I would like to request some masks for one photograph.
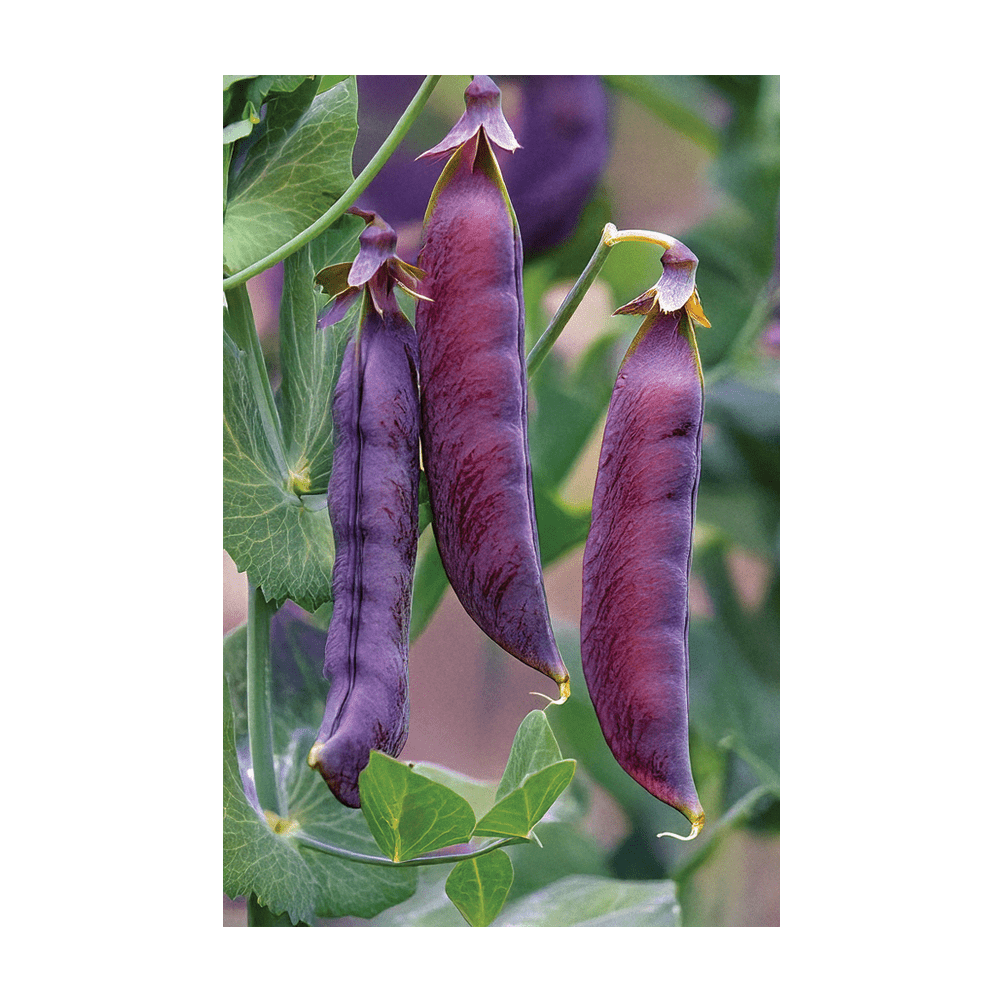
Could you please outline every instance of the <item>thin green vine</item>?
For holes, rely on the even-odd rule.
[[[325,230],[351,207],[389,158],[409,130],[426,103],[441,76],[427,76],[409,105],[379,149],[366,166],[338,200],[311,225],[273,252],[255,263],[224,279],[222,285],[224,291],[228,291],[244,284],[250,278],[258,275],[305,245]]]

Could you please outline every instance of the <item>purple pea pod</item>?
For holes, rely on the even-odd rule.
[[[427,301],[418,302],[416,320],[420,357],[423,456],[438,548],[447,577],[461,603],[483,631],[509,653],[555,680],[564,700],[569,694],[569,677],[554,640],[545,596],[535,517],[527,433],[527,381],[524,356],[524,310],[522,292],[522,248],[518,227],[491,144],[513,151],[518,145],[500,109],[500,91],[488,77],[477,76],[465,92],[467,111],[447,137],[424,156],[450,155],[427,206],[419,264],[427,273]]]
[[[645,789],[683,814],[692,823],[692,837],[702,828],[705,818],[692,777],[688,740],[688,596],[693,530],[700,465],[703,406],[703,380],[692,321],[708,326],[695,289],[696,257],[682,244],[673,241],[662,257],[663,277],[656,286],[615,312],[647,315],[622,362],[610,402],[593,497],[592,520],[584,554],[581,643],[583,673],[603,734],[617,762]]]
[[[394,256],[395,234],[377,215],[358,212],[369,224],[360,236],[361,250],[352,265],[334,265],[321,271],[316,281],[335,298],[318,320],[318,327],[334,322],[360,294],[363,302],[357,331],[347,346],[332,403],[335,449],[328,493],[328,504],[336,548],[332,585],[333,609],[324,655],[324,676],[331,682],[325,713],[307,763],[319,771],[336,797],[347,806],[359,807],[358,774],[367,766],[372,748],[397,757],[409,732],[408,639],[413,576],[418,536],[419,430],[416,334],[394,299],[394,285],[413,294],[422,272]]]

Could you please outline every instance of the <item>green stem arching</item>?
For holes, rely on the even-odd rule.
[[[247,374],[251,381],[253,393],[264,431],[280,476],[285,481],[288,477],[289,471],[280,429],[280,421],[274,396],[270,386],[265,359],[254,321],[248,293],[245,284],[225,292],[229,322],[228,329],[236,344],[252,361]]]
[[[284,259],[320,234],[342,215],[360,196],[394,151],[413,124],[441,76],[427,76],[394,128],[370,161],[338,200],[311,225],[273,252],[255,263],[223,280],[223,291],[228,291],[244,284],[248,280]]]
[[[250,752],[254,783],[261,809],[280,812],[275,772],[271,696],[270,625],[275,609],[264,597],[262,592],[253,582],[248,581],[247,662],[247,703]]]
[[[617,231],[613,224],[609,223],[604,228],[601,239],[590,260],[572,288],[558,308],[544,333],[540,336],[525,359],[529,379],[533,376],[563,330],[596,278],[610,251]]]
[[[548,326],[527,356],[526,362],[528,378],[532,377],[554,344],[597,276],[613,246],[623,242],[642,242],[668,249],[676,245],[678,241],[668,235],[646,230],[618,230],[613,223],[608,222],[605,226],[598,246],[579,278],[558,308]]]
[[[452,864],[465,860],[482,856],[503,847],[526,842],[523,838],[513,837],[499,840],[467,853],[418,858],[397,862],[387,858],[361,854],[323,842],[301,832],[293,832],[288,835],[305,846],[330,855],[359,863],[396,868],[443,864]]]

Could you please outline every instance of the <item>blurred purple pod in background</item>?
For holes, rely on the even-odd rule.
[[[522,148],[514,156],[502,149],[495,151],[521,230],[524,257],[529,258],[567,239],[575,229],[583,208],[594,192],[608,160],[610,145],[609,100],[599,76],[511,76],[495,78],[504,89],[506,117]],[[427,110],[357,202],[360,207],[374,205],[400,235],[400,255],[415,260],[420,221],[439,172],[431,162],[414,159],[429,143],[427,137],[435,125]],[[359,132],[354,154],[355,173],[364,167],[401,115],[424,78],[419,76],[358,76]]]

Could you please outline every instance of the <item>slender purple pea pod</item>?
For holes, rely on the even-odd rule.
[[[688,660],[688,594],[696,500],[699,477],[704,394],[702,373],[692,321],[708,327],[695,287],[696,256],[672,239],[661,259],[664,270],[659,284],[615,312],[647,315],[621,364],[609,406],[594,492],[591,525],[584,553],[581,640],[582,671],[605,739],[621,767],[653,795],[681,812],[693,824],[688,840],[699,833],[705,819],[692,776],[688,740],[689,665]]]
[[[369,222],[360,239],[360,251],[353,264],[334,265],[321,271],[316,280],[334,299],[317,321],[320,329],[342,317],[355,299],[363,297],[357,331],[347,345],[332,404],[335,447],[327,500],[336,548],[332,583],[333,611],[324,654],[324,676],[331,682],[325,713],[307,762],[320,773],[335,796],[347,806],[360,807],[358,777],[373,748],[397,757],[409,732],[408,639],[413,576],[418,536],[419,430],[416,333],[394,300],[394,286],[413,294],[422,272],[395,257],[396,233],[373,213],[356,212]]]
[[[466,112],[444,140],[423,156],[450,156],[431,195],[425,218],[419,264],[427,273],[427,300],[417,303],[416,326],[420,348],[421,432],[435,536],[445,572],[462,605],[483,631],[508,652],[558,683],[562,701],[569,696],[569,676],[554,639],[545,596],[535,517],[527,432],[527,380],[524,356],[524,311],[522,289],[522,247],[518,225],[492,147],[514,150],[519,146],[500,109],[500,91],[489,77],[476,76],[465,92]]]

